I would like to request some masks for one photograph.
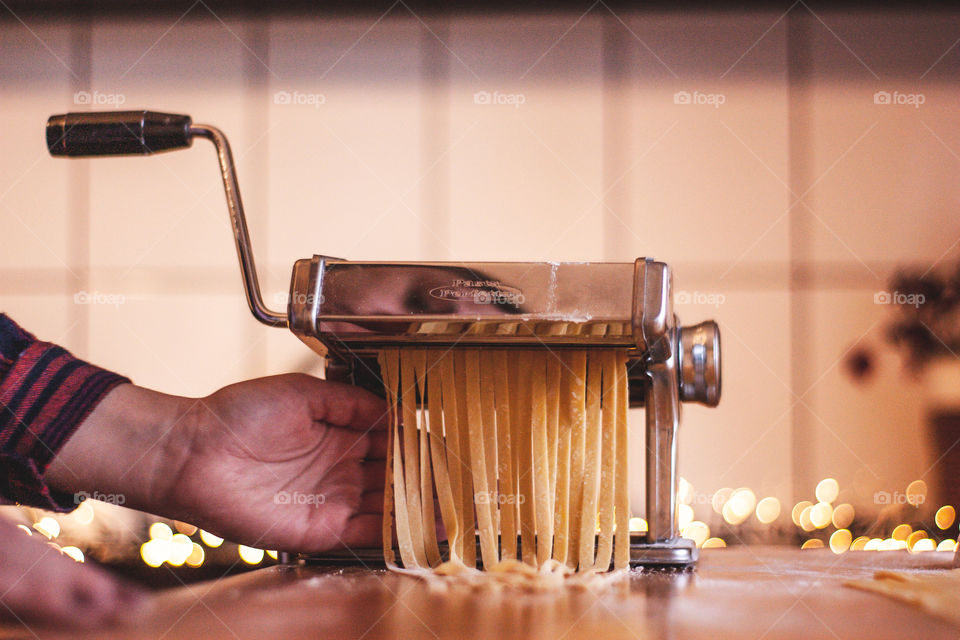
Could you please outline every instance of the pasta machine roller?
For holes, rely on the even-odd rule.
[[[630,405],[646,407],[646,516],[649,531],[632,545],[632,564],[687,565],[696,561],[697,551],[691,541],[679,537],[677,521],[677,432],[682,401],[717,406],[720,393],[720,346],[718,325],[712,321],[681,327],[673,311],[670,267],[645,257],[629,263],[409,262],[359,262],[318,255],[294,262],[286,312],[269,309],[262,298],[228,139],[216,127],[194,124],[189,116],[142,111],[60,114],[49,118],[46,134],[50,153],[57,156],[143,155],[191,146],[194,136],[208,139],[216,148],[248,304],[255,318],[268,326],[285,326],[327,361],[327,376],[383,392],[376,360],[378,349],[391,346],[451,347],[480,346],[491,348],[540,347],[552,349],[617,347],[627,349]]]

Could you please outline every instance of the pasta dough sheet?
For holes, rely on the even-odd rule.
[[[899,572],[883,570],[876,572],[873,579],[846,582],[845,586],[873,592],[908,604],[956,624],[960,624],[960,568],[936,573],[925,574]]]
[[[385,561],[392,570],[428,577],[447,576],[452,582],[473,580],[482,574],[504,585],[533,589],[586,580],[592,575],[629,566],[629,495],[627,477],[627,358],[625,350],[529,350],[385,348],[379,358],[389,406],[390,424],[383,527]],[[435,503],[448,539],[449,558],[443,562],[434,529]],[[399,546],[401,566],[393,553],[393,535]]]

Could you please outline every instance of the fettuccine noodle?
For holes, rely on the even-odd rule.
[[[384,557],[389,569],[423,576],[494,577],[503,584],[543,588],[629,565],[629,490],[627,468],[627,356],[625,350],[539,350],[394,348],[381,351],[380,364],[389,406],[390,422],[383,531]],[[437,514],[448,539],[448,559],[443,560],[437,534]],[[402,567],[394,553],[395,534]]]

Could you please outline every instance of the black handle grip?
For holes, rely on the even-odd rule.
[[[190,147],[192,140],[190,116],[144,111],[117,111],[113,112],[86,112],[55,115],[48,119],[46,131],[47,146],[52,156],[61,156],[145,155],[158,152]]]

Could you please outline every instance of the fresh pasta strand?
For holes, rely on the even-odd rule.
[[[623,569],[629,565],[629,492],[627,466],[627,357],[625,349],[569,350],[553,353],[545,349],[518,350],[461,348],[444,351],[414,347],[382,349],[379,359],[386,392],[390,420],[383,531],[385,561],[390,570],[469,584],[493,580],[497,585],[531,589],[578,583],[572,578],[580,572],[583,581],[610,568]],[[448,558],[442,557],[435,530],[434,499],[447,536]],[[395,532],[402,567],[397,562],[392,541]],[[484,571],[477,570],[477,540]]]

